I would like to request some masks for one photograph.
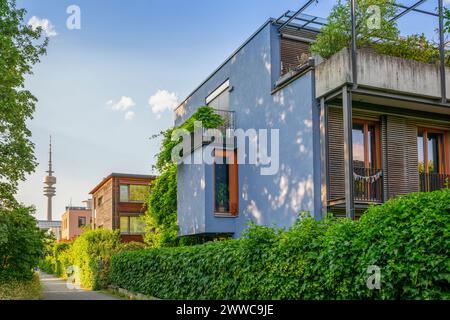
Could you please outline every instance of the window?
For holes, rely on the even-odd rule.
[[[139,216],[121,216],[120,219],[120,233],[123,234],[132,235],[136,235],[143,234],[144,232],[145,224]]]
[[[353,144],[353,166],[356,168],[360,168],[375,169],[379,167],[379,158],[378,160],[379,152],[379,129],[377,124],[364,121],[359,121],[354,123],[353,124],[352,136]]]
[[[120,185],[120,202],[128,202],[129,200],[129,186],[127,185]]]
[[[128,234],[129,232],[129,217],[127,216],[121,216],[120,219],[120,233],[123,234]]]
[[[85,226],[86,226],[86,217],[84,217],[80,216],[79,218],[78,216],[78,226],[79,228]]]
[[[238,215],[238,167],[236,159],[236,151],[222,150],[215,150],[214,177],[214,207],[215,213],[223,214]]]
[[[149,194],[149,186],[147,185],[120,185],[120,202],[145,202]]]
[[[446,136],[445,132],[437,130],[420,128],[418,132],[417,144],[418,152],[418,167],[420,191],[432,191],[444,188],[449,180],[450,176],[447,175],[448,165],[447,163],[448,159],[448,149],[446,146]]]
[[[99,208],[102,204],[103,200],[103,196],[99,197],[97,200],[97,204]]]
[[[352,139],[353,143],[352,147],[353,153],[354,199],[363,202],[382,202],[382,187],[383,183],[382,179],[381,164],[380,132],[378,123],[362,120],[357,120],[353,122],[352,135]]]
[[[228,109],[229,111],[229,81],[227,81],[223,84],[207,97],[206,100],[207,105],[214,109],[227,111]]]
[[[444,134],[441,132],[433,132],[428,129],[419,130],[417,145],[418,145],[418,156],[419,162],[418,167],[419,173],[444,173],[444,160],[443,162],[444,150],[443,146]]]

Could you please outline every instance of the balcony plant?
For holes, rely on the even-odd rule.
[[[357,24],[356,28],[357,38],[357,46],[360,48],[369,48],[380,54],[384,54],[426,63],[437,63],[439,60],[439,51],[437,46],[426,38],[424,34],[415,34],[404,37],[401,37],[397,24],[393,19],[399,10],[394,6],[395,0],[357,0],[357,8],[356,12]],[[327,20],[327,25],[323,27],[315,42],[311,47],[312,53],[320,55],[322,58],[327,59],[345,47],[351,47],[352,36],[351,33],[351,21],[350,0],[339,0],[332,10]],[[374,26],[374,11],[370,9],[372,5],[380,9],[380,15],[379,26]],[[450,65],[450,55],[446,49],[446,65]],[[450,27],[448,19],[445,27],[447,32]],[[446,20],[450,15],[449,11],[446,11]]]
[[[223,213],[227,212],[229,209],[229,204],[228,206],[229,198],[229,191],[228,186],[224,183],[219,183],[217,184],[216,193],[216,200],[218,204],[218,212]]]

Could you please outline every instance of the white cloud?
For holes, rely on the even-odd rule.
[[[131,97],[123,96],[118,100],[120,101],[115,102],[112,100],[107,101],[106,105],[111,106],[112,110],[119,111],[125,111],[135,106],[136,105],[134,101]]]
[[[125,115],[125,117],[124,115],[125,120],[129,120],[129,121],[133,119],[135,115],[135,112],[133,111],[128,111]]]
[[[175,109],[178,105],[178,98],[177,94],[172,92],[173,93],[166,91],[168,90],[158,90],[155,94],[150,97],[148,102],[151,108],[153,113],[158,114],[163,112],[167,110],[171,111]]]
[[[40,19],[40,18],[36,16],[32,16],[28,21],[28,25],[34,30],[35,30],[39,27],[41,27],[45,33],[47,37],[53,37],[57,35],[57,33],[53,24],[47,19]]]

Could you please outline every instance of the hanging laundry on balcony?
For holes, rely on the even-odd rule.
[[[353,174],[355,181],[363,181],[373,183],[379,180],[382,176],[382,171],[380,171],[375,174],[376,175],[368,176],[362,176],[353,172]]]

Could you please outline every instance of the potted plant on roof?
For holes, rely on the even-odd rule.
[[[227,205],[229,198],[228,186],[224,183],[220,183],[217,185],[216,194],[216,200],[218,204],[218,212],[221,213],[225,213],[229,210]]]

